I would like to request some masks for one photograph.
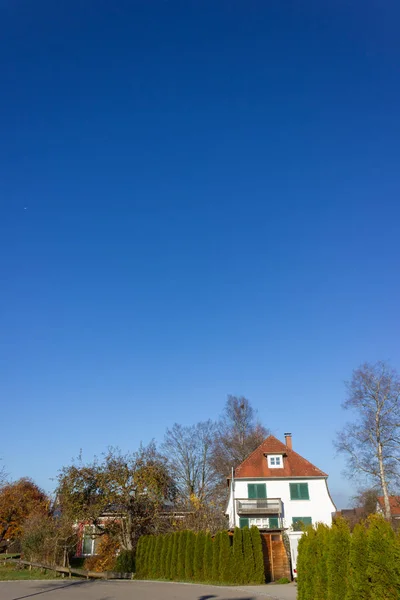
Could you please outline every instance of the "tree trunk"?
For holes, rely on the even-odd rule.
[[[381,485],[383,493],[384,501],[384,506],[385,518],[389,521],[391,521],[391,512],[389,496],[388,491],[388,487],[386,479],[384,466],[383,462],[383,458],[382,445],[380,441],[378,443],[378,453],[379,469]]]

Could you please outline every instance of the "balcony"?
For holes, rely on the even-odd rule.
[[[265,515],[274,514],[280,515],[282,512],[282,504],[280,498],[270,498],[266,499],[236,499],[236,511],[238,515]]]

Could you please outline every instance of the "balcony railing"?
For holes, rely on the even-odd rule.
[[[280,515],[282,512],[282,504],[280,498],[270,498],[266,499],[236,499],[236,511],[238,515],[268,515],[273,514]]]

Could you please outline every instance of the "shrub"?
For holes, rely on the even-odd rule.
[[[162,538],[160,554],[160,577],[165,578],[166,576],[166,569],[167,547],[167,535],[162,535],[161,538]]]
[[[298,542],[298,552],[296,568],[297,570],[297,596],[298,600],[308,600],[308,558],[309,536],[309,532],[305,532],[301,537]]]
[[[287,577],[283,577],[274,582],[277,584],[286,584],[290,583],[290,581]]]
[[[167,534],[166,551],[166,557],[165,574],[165,578],[170,580],[171,576],[171,566],[172,560],[173,538],[173,534],[169,533],[171,534]]]
[[[177,566],[177,577],[180,581],[185,579],[185,557],[186,547],[187,535],[187,531],[182,531],[179,535],[178,553]]]
[[[194,554],[194,569],[193,567],[194,575],[194,579],[197,581],[204,581],[204,556],[205,536],[204,532],[201,531],[197,533],[196,538]]]
[[[187,536],[185,552],[185,577],[188,581],[193,580],[194,574],[194,554],[196,538],[195,534],[191,531],[188,531]]]
[[[400,582],[398,568],[398,547],[394,532],[391,526],[382,516],[376,515],[371,515],[368,519],[368,557],[367,574],[369,578],[371,590],[371,597],[374,600],[393,600],[398,598]]]
[[[328,600],[342,600],[346,597],[347,581],[347,575],[349,558],[350,542],[350,533],[348,523],[343,519],[337,519],[331,528],[331,532],[329,538],[327,564],[328,587],[326,596]],[[317,540],[316,546],[321,543],[320,537],[316,532]],[[316,563],[318,560],[318,554],[316,550]]]
[[[87,558],[84,563],[84,569],[86,570],[98,572],[113,571],[115,567],[116,557],[118,547],[118,543],[107,535],[103,535],[98,545],[98,552],[96,556],[92,556]]]
[[[134,551],[128,550],[123,550],[117,557],[115,563],[115,571],[123,573],[135,573],[135,555]]]
[[[219,581],[225,583],[231,582],[232,578],[232,572],[231,549],[230,538],[227,531],[221,532],[220,543],[219,571]]]
[[[233,540],[232,570],[232,579],[234,583],[242,584],[246,583],[246,579],[244,571],[244,563],[243,540],[243,534],[240,528],[236,527],[234,531]]]
[[[220,552],[220,548],[221,532],[218,532],[215,536],[213,542],[212,577],[213,582],[219,582],[219,566]]]
[[[326,596],[328,583],[327,564],[327,558],[329,550],[330,537],[331,529],[322,523],[319,523],[316,528],[316,532],[314,542],[315,569],[314,574],[314,600],[325,600]]]
[[[152,536],[148,535],[145,538],[146,543],[144,561],[144,571],[145,577],[149,577],[150,568],[149,570],[150,564],[151,552],[152,540]]]
[[[155,543],[153,556],[152,561],[152,565],[151,574],[153,579],[157,579],[161,576],[160,561],[162,538],[159,534],[155,538]]]
[[[205,535],[204,551],[203,562],[203,567],[204,579],[207,581],[212,581],[213,577],[212,573],[213,561],[213,543],[210,532]]]
[[[366,600],[370,598],[370,587],[367,573],[368,565],[368,536],[365,524],[356,524],[351,537],[349,557],[348,582],[346,600]]]
[[[251,582],[257,584],[261,584],[265,583],[264,557],[263,554],[262,542],[260,532],[256,526],[252,526],[250,530],[251,537],[253,550],[254,562],[254,569],[253,576]]]
[[[171,559],[170,574],[170,578],[173,580],[177,579],[178,571],[178,548],[180,533],[176,532],[172,534],[172,550]]]
[[[151,535],[150,534],[148,544],[149,546],[147,555],[147,559],[146,572],[148,578],[152,578],[153,564],[153,560],[155,548],[155,536]]]
[[[243,556],[244,554],[243,563],[244,561],[243,570],[244,575],[243,579],[243,583],[251,583],[253,575],[255,571],[255,567],[253,551],[250,529],[247,526],[242,529],[243,543]]]

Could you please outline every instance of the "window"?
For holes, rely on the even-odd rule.
[[[309,500],[309,496],[308,483],[290,483],[290,496],[291,500]]]
[[[91,526],[85,526],[83,535],[82,552],[83,555],[90,555],[90,556],[94,554],[94,546],[95,538],[93,534],[93,527]]]
[[[281,455],[269,455],[268,458],[268,466],[271,468],[282,468],[283,466],[283,460]]]
[[[279,526],[279,522],[278,518],[274,517],[270,517],[269,520],[269,526],[271,529],[278,528]]]
[[[260,484],[248,484],[248,498],[251,499],[265,499],[267,496],[266,489],[266,485],[267,484],[264,483]]]
[[[247,518],[240,518],[239,521],[239,527],[241,528],[248,527],[249,525],[249,519]]]
[[[312,525],[312,518],[310,517],[293,517],[292,520],[293,528],[296,530],[302,530],[304,526]]]

